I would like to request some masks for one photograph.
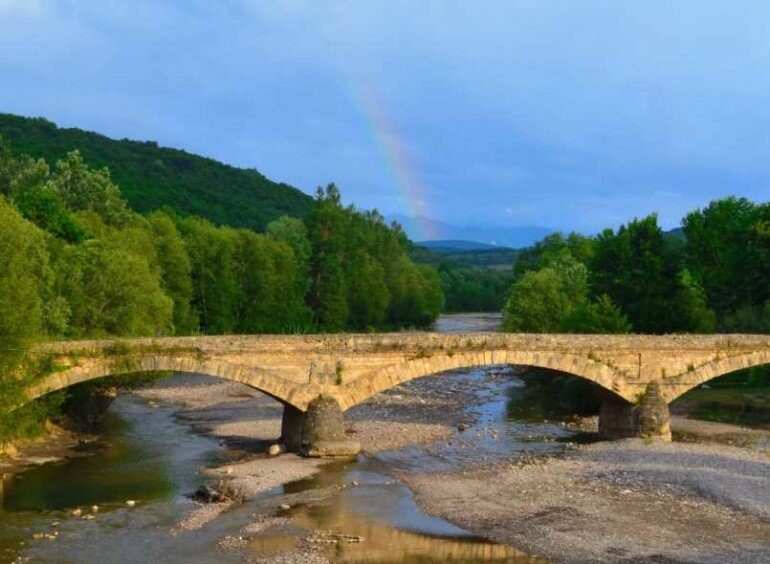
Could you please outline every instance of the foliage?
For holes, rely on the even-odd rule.
[[[47,183],[46,188],[58,196],[66,207],[73,211],[93,211],[108,224],[119,226],[129,221],[131,213],[117,186],[112,183],[108,169],[92,170],[86,164],[78,151],[71,151],[64,160],[59,160],[56,165],[56,172]]]
[[[513,285],[510,296],[505,306],[504,315],[503,329],[507,331],[522,332],[540,332],[545,333],[558,331],[563,317],[571,312],[575,304],[571,302],[565,290],[565,284],[557,270],[550,268],[544,268],[527,272]]]
[[[161,286],[164,291],[173,301],[173,326],[176,334],[187,334],[195,331],[198,327],[198,318],[192,307],[193,286],[192,281],[192,268],[190,258],[184,241],[172,217],[163,212],[157,211],[148,216],[148,227],[152,237],[161,274]]]
[[[447,260],[439,264],[438,269],[441,285],[445,298],[444,312],[498,312],[502,310],[514,275],[511,270],[495,270],[475,267],[461,266]]]
[[[333,185],[322,191],[307,222],[284,216],[270,223],[266,235],[242,228],[219,226],[204,218],[179,215],[171,209],[157,210],[144,217],[130,210],[107,169],[93,170],[79,152],[71,152],[51,169],[44,161],[14,154],[0,138],[0,438],[41,429],[41,417],[50,417],[62,402],[54,398],[8,416],[9,410],[21,403],[22,392],[36,376],[22,367],[28,343],[40,338],[96,337],[313,331],[369,330],[428,325],[438,314],[444,301],[436,271],[413,263],[407,255],[409,242],[397,225],[387,226],[380,214],[342,207],[338,190]],[[95,386],[110,386],[108,379]]]
[[[446,263],[450,263],[459,267],[476,267],[486,270],[509,270],[516,261],[521,251],[514,249],[507,248],[477,249],[469,250],[455,249],[429,248],[415,244],[410,248],[410,256],[417,263],[430,265],[436,267]]]
[[[147,212],[169,206],[183,215],[197,215],[208,219],[217,224],[263,230],[268,223],[283,215],[305,218],[312,208],[312,198],[287,184],[272,182],[254,169],[240,169],[180,150],[160,147],[155,143],[112,139],[90,132],[74,129],[59,128],[48,120],[26,118],[9,114],[0,114],[0,135],[10,140],[17,154],[26,154],[45,161],[51,166],[74,150],[78,150],[84,163],[97,169],[109,168],[111,172],[109,179],[119,186],[123,195],[134,210]],[[91,178],[106,185],[107,178]],[[0,163],[0,186],[4,173],[3,167]],[[95,170],[94,175],[101,176],[101,170]],[[3,150],[0,145],[0,161]]]
[[[310,275],[311,283],[308,302],[314,313],[317,326],[324,331],[337,331],[347,328],[359,330],[382,327],[394,327],[425,326],[433,322],[443,307],[443,297],[437,272],[428,266],[414,264],[406,253],[410,243],[398,225],[387,226],[378,212],[361,212],[352,207],[342,207],[338,188],[332,184],[316,193],[316,205],[307,222],[311,253]]]
[[[605,293],[595,301],[584,300],[580,303],[567,315],[561,321],[559,328],[562,332],[571,333],[612,334],[630,332],[632,327],[626,316],[622,312]]]
[[[723,318],[743,308],[762,309],[770,297],[770,209],[770,203],[757,205],[744,198],[732,197],[713,202],[703,210],[697,210],[687,215],[683,221],[684,232],[687,238],[687,263],[694,277],[704,289],[710,306]]]

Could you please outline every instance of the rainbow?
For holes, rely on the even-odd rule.
[[[429,220],[427,211],[428,191],[424,184],[420,181],[418,172],[411,158],[408,148],[396,131],[395,125],[385,112],[374,90],[365,84],[358,88],[361,111],[372,132],[374,138],[390,171],[398,191],[398,200],[402,204],[404,213],[410,220],[409,230],[415,240],[430,240],[440,238],[434,224]]]

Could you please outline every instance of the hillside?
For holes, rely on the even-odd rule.
[[[461,251],[475,251],[480,250],[505,249],[505,247],[498,247],[494,245],[472,241],[462,240],[432,240],[428,241],[420,241],[415,244],[435,251],[441,253],[449,253]]]
[[[518,257],[519,250],[502,247],[485,249],[467,250],[461,250],[441,247],[435,248],[424,247],[421,243],[415,245],[411,252],[412,259],[419,263],[434,266],[444,263],[450,263],[460,267],[476,267],[494,269],[510,270]]]
[[[0,113],[0,136],[10,140],[15,153],[41,157],[51,164],[71,150],[78,149],[88,164],[95,167],[109,167],[113,178],[132,207],[140,213],[167,206],[183,214],[193,214],[207,218],[218,224],[263,230],[267,223],[282,215],[304,217],[312,207],[312,197],[287,184],[273,182],[255,170],[238,168],[207,158],[176,149],[161,147],[150,141],[115,140],[99,134],[74,128],[59,128],[53,123],[41,118],[30,118]]]

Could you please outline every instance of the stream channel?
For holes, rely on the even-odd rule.
[[[235,535],[259,513],[273,514],[284,495],[357,481],[358,487],[340,489],[326,504],[297,504],[284,514],[292,521],[248,539],[246,554],[257,559],[294,548],[307,529],[339,531],[364,538],[365,542],[322,547],[320,554],[337,562],[475,562],[479,561],[532,562],[541,561],[509,547],[476,537],[444,520],[422,514],[407,487],[393,477],[398,474],[447,470],[561,451],[579,437],[558,421],[550,421],[541,416],[522,418],[515,405],[524,383],[513,374],[486,369],[458,370],[442,376],[448,388],[473,386],[479,402],[467,408],[468,420],[475,422],[451,440],[359,457],[356,461],[329,464],[312,478],[284,484],[226,512],[192,534],[173,534],[170,529],[191,510],[189,495],[204,480],[200,470],[221,462],[222,444],[217,439],[196,434],[174,416],[179,407],[152,404],[129,393],[121,394],[111,408],[99,441],[83,445],[71,457],[38,465],[18,474],[3,474],[0,484],[0,562],[211,562],[238,561],[243,555],[217,549],[217,540]],[[445,332],[493,330],[499,318],[487,316],[446,316],[437,322],[437,330]],[[74,518],[70,512],[79,506],[85,514],[94,513],[94,519]],[[127,500],[136,500],[136,506],[126,505]]]

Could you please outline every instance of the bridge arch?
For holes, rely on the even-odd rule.
[[[730,356],[714,360],[697,367],[683,375],[674,382],[664,382],[663,397],[669,403],[675,400],[690,390],[713,379],[744,369],[770,364],[770,351],[764,350],[746,354]]]
[[[304,411],[310,402],[320,394],[321,390],[316,385],[288,382],[286,378],[275,375],[266,370],[219,360],[200,359],[188,357],[171,357],[159,355],[149,355],[134,360],[130,369],[122,368],[109,358],[98,358],[46,376],[25,391],[26,404],[47,394],[86,382],[128,373],[134,374],[163,371],[182,373],[196,373],[241,383],[268,395],[285,405]]]
[[[566,352],[543,352],[500,350],[460,353],[445,353],[422,358],[417,358],[379,370],[375,370],[360,376],[354,381],[341,387],[335,396],[342,409],[346,410],[361,403],[377,393],[417,378],[438,374],[452,370],[482,367],[508,365],[528,366],[554,370],[570,374],[590,381],[629,402],[635,402],[637,389],[623,384],[624,380],[617,370],[609,365],[585,356]]]

